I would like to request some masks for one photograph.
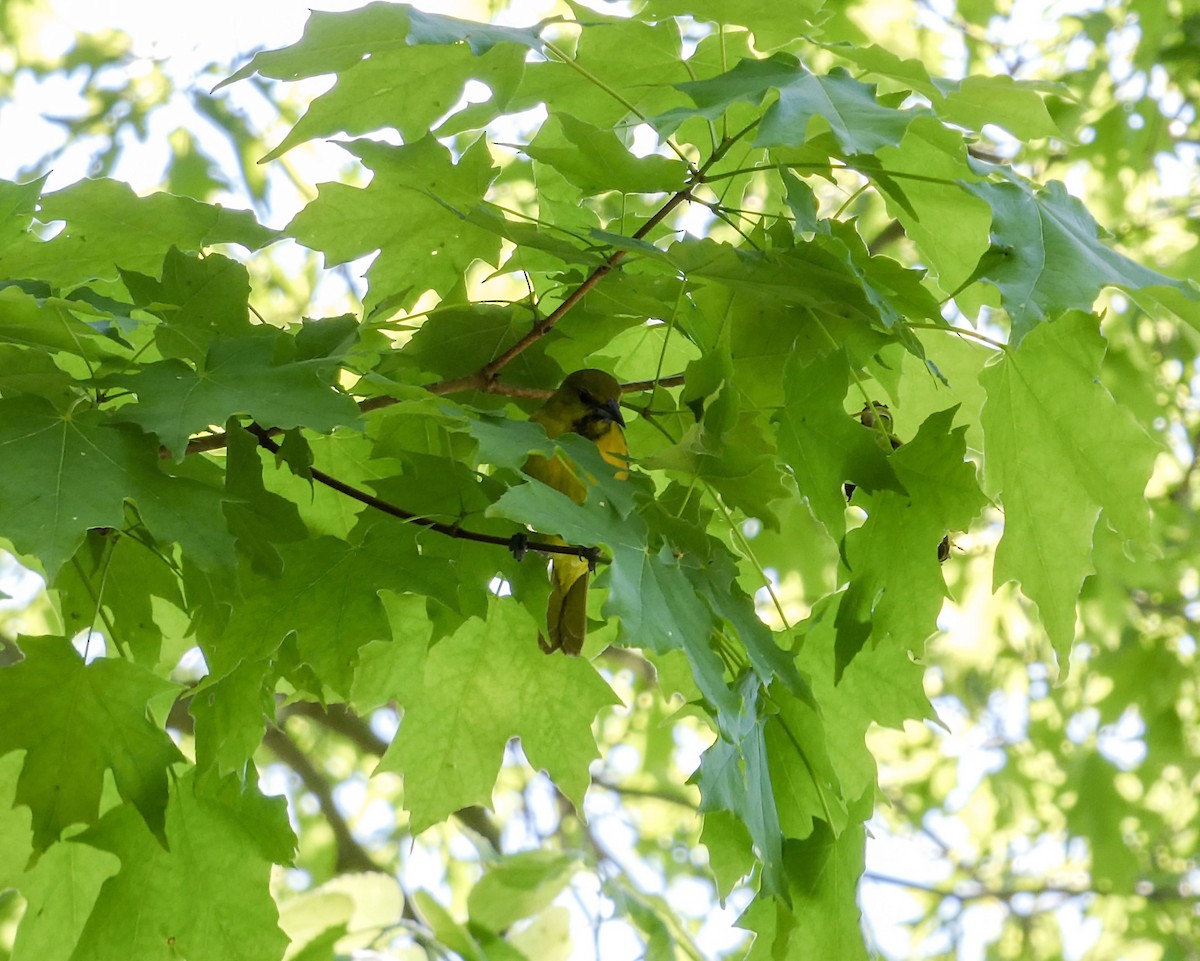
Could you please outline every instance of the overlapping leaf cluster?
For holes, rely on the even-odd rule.
[[[543,556],[502,546],[526,529],[603,551],[590,656],[609,644],[642,650],[706,720],[714,738],[694,775],[720,892],[748,882],[759,894],[741,923],[758,934],[755,956],[863,957],[855,892],[877,784],[866,729],[930,716],[919,661],[945,598],[943,545],[1004,511],[994,576],[1032,599],[1064,669],[1098,518],[1131,542],[1147,539],[1146,488],[1156,444],[1099,381],[1106,346],[1093,305],[1109,285],[1157,311],[1161,295],[1191,311],[1192,288],[1117,253],[1063,183],[1035,184],[974,146],[986,123],[1028,140],[1059,135],[1043,89],[1001,77],[950,81],[855,39],[819,2],[747,6],[661,1],[626,19],[571,5],[572,16],[521,29],[470,23],[381,2],[347,13],[314,13],[296,45],[259,54],[229,80],[335,78],[267,157],[331,136],[367,171],[362,183],[330,183],[280,232],[244,213],[96,179],[45,195],[37,183],[0,185],[0,535],[47,576],[65,636],[21,639],[22,661],[0,671],[0,751],[6,786],[0,883],[18,886],[30,904],[13,956],[279,958],[285,945],[268,891],[269,864],[289,862],[293,839],[279,803],[260,795],[252,764],[278,697],[369,710],[392,701],[404,717],[380,767],[400,774],[414,832],[490,798],[509,739],[578,806],[597,752],[590,726],[617,698],[591,661],[544,657],[536,643],[547,591]],[[369,255],[361,312],[273,326],[258,319],[245,257],[288,238],[339,266]],[[520,415],[572,370],[588,365],[645,387],[627,394],[631,476],[621,480],[585,441],[547,438]],[[426,899],[415,907],[443,945],[478,958],[562,889],[573,862],[531,857],[512,904],[497,871],[463,927]],[[520,473],[528,453],[558,450],[596,481],[580,505]],[[877,253],[854,215],[858,201],[879,204],[906,238],[902,261]],[[781,576],[836,555],[834,582],[788,597]],[[209,672],[187,691],[168,679],[183,650],[200,647]],[[185,759],[165,732],[166,715],[185,696],[191,752]],[[106,642],[108,657],[86,662],[65,637]],[[56,893],[67,882],[77,907],[66,924]],[[505,304],[479,293],[484,277],[512,293]],[[954,302],[994,305],[963,319]],[[964,350],[957,327],[984,346]]]

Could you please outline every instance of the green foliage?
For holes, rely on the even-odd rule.
[[[0,184],[0,537],[49,589],[0,660],[0,948],[13,958],[342,958],[358,948],[470,959],[571,957],[569,899],[589,876],[651,958],[713,955],[668,883],[702,876],[714,902],[736,898],[751,958],[866,958],[859,882],[905,883],[865,868],[872,831],[928,831],[964,807],[932,721],[960,716],[1000,731],[1004,759],[983,788],[970,851],[943,843],[951,887],[910,886],[943,906],[988,898],[1011,909],[1000,956],[1053,956],[1055,937],[1016,898],[1056,892],[1141,921],[1140,937],[1189,957],[1199,942],[1185,899],[1197,833],[1194,546],[1196,247],[1181,204],[1161,203],[1162,225],[1130,223],[1113,192],[1176,143],[1121,128],[1102,96],[1101,56],[1065,78],[1018,77],[982,60],[992,3],[958,4],[967,76],[937,76],[928,36],[866,26],[882,4],[649,2],[617,17],[566,1],[538,25],[504,27],[378,2],[344,13],[314,12],[296,44],[255,54],[198,107],[230,137],[257,212],[229,208],[216,167],[179,147],[159,192],[100,177],[48,190],[48,165]],[[603,367],[626,384],[627,472],[574,434],[551,439],[526,417],[572,369]],[[539,646],[552,546],[595,561],[585,657],[547,656]],[[280,231],[253,160],[294,178],[317,141],[340,158]],[[661,890],[636,882],[588,805],[600,791],[616,793]],[[1011,864],[1032,821],[1088,886],[1032,881]],[[1142,45],[1158,45],[1194,90],[1193,35],[1134,0]],[[563,457],[589,484],[582,504],[521,472],[530,453]],[[270,143],[231,106],[245,87],[269,94],[284,122]],[[437,852],[445,873],[406,892],[395,879],[418,842]],[[295,773],[314,804],[286,811],[271,759]],[[1146,756],[1133,763],[1104,747],[1131,718]],[[342,810],[353,793],[375,804],[373,837]],[[1118,30],[1107,9],[1078,21],[1094,45]],[[325,92],[297,97],[289,84],[321,77]],[[1154,136],[1184,138],[1184,110]],[[1078,192],[1077,158],[1100,178]],[[99,68],[119,54],[80,46]],[[1073,655],[1096,680],[1067,677]]]

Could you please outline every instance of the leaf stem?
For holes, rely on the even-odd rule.
[[[647,116],[635,105],[614,88],[570,57],[554,43],[543,39],[544,46],[564,63],[609,95],[643,122],[647,122]],[[683,150],[669,137],[663,141],[687,167],[693,178],[698,177],[699,171]]]
[[[785,630],[791,630],[791,625],[783,609],[782,604],[773,587],[764,567],[757,558],[747,539],[733,518],[729,509],[712,488],[705,481],[705,487],[709,494],[722,512],[724,517],[739,548],[751,563],[757,572],[780,618]]]
[[[72,563],[95,607],[93,615],[88,625],[84,649],[84,658],[87,659],[93,634],[93,626],[97,620],[101,621],[115,650],[127,658],[131,658],[131,652],[123,649],[117,637],[114,626],[103,606],[102,601],[111,562],[114,544],[113,535],[109,536],[106,541],[99,586],[94,588],[77,557],[72,557]]]
[[[795,749],[812,781],[821,805],[827,823],[832,828],[834,821],[826,796],[825,791],[818,776],[801,743],[782,713],[775,715],[775,719],[781,726],[787,738]],[[766,697],[770,697],[768,692]]]
[[[850,194],[833,215],[831,219],[838,220],[847,208],[870,187],[870,181],[864,183]]]
[[[908,327],[916,329],[926,329],[955,334],[976,340],[1002,352],[1008,352],[1010,349],[1009,345],[969,329],[955,326],[946,326],[925,322],[917,322],[905,321]]]

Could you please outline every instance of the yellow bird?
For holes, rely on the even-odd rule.
[[[530,419],[542,425],[550,438],[573,432],[595,442],[605,460],[619,468],[626,468],[628,450],[622,428],[626,426],[619,407],[621,389],[617,380],[605,371],[586,369],[571,373],[560,387]],[[561,649],[567,654],[579,655],[586,636],[586,604],[590,570],[585,558],[555,554],[551,564],[551,590],[547,613],[548,639],[541,639],[542,648],[548,652]],[[584,503],[588,487],[563,458],[531,455],[524,466],[526,473],[569,496],[577,503]]]

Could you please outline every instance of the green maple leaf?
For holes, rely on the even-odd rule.
[[[123,653],[145,667],[154,668],[158,663],[165,637],[179,638],[188,634],[186,606],[176,572],[162,555],[134,538],[92,530],[71,563],[62,567],[52,586],[58,596],[64,634],[71,636],[90,628],[98,628],[100,619],[107,638]]]
[[[860,45],[842,41],[823,43],[825,48],[839,57],[861,68],[868,73],[895,81],[899,85],[923,95],[931,101],[938,101],[944,89],[953,86],[953,82],[940,77],[935,79],[930,74],[925,61],[917,58],[902,58],[890,50],[877,44]]]
[[[66,228],[49,241],[28,240],[0,250],[0,274],[10,277],[37,278],[67,288],[96,278],[116,279],[119,267],[142,272],[157,269],[166,253],[172,246],[194,251],[215,243],[238,243],[254,251],[279,238],[277,232],[260,226],[249,211],[236,211],[160,192],[139,198],[127,184],[107,179],[84,180],[42,197],[37,218],[43,222],[66,221]],[[113,224],[121,224],[121,230],[113,231]]]
[[[549,905],[580,869],[580,858],[575,855],[564,855],[542,849],[521,852],[505,859],[490,869],[471,890],[468,900],[468,910],[471,921],[495,932],[504,932],[518,921],[536,914]]]
[[[826,49],[877,76],[885,77],[928,98],[938,116],[953,124],[978,131],[988,124],[996,124],[1003,127],[1019,139],[1027,141],[1047,136],[1061,136],[1061,132],[1050,115],[1044,97],[1049,93],[1071,95],[1062,85],[1035,81],[1018,81],[1007,75],[990,76],[974,75],[959,81],[930,76],[925,61],[916,58],[904,59],[877,44],[858,46],[847,43],[827,43]]]
[[[802,146],[809,138],[810,121],[815,117],[821,117],[829,127],[842,150],[848,154],[871,154],[883,147],[899,145],[910,123],[925,112],[917,109],[901,110],[879,103],[875,96],[875,86],[856,80],[839,67],[824,75],[808,74],[794,78],[786,85],[779,88],[779,100],[768,108],[759,127],[755,142],[755,146]]]
[[[25,360],[16,370],[27,378],[37,371],[36,365],[50,363],[46,355],[60,352],[77,355],[96,362],[119,351],[117,345],[94,327],[79,319],[71,309],[77,305],[59,298],[40,298],[12,286],[0,289],[0,341],[32,350],[24,350],[16,356]],[[13,383],[6,376],[6,383]]]
[[[193,480],[164,474],[160,467],[157,444],[131,426],[112,422],[102,412],[85,410],[63,414],[38,397],[19,397],[0,401],[0,448],[10,468],[0,473],[0,531],[21,551],[37,557],[50,578],[74,552],[89,528],[121,528],[125,523],[124,500],[133,500],[147,526],[158,536],[180,543],[198,564],[213,567],[230,563],[233,542],[221,518],[219,492]]]
[[[1053,323],[1040,326],[979,376],[988,394],[981,416],[985,439],[985,479],[990,492],[1000,494],[1005,510],[1005,531],[996,552],[994,580],[997,586],[1014,578],[1037,606],[1064,673],[1075,631],[1075,605],[1083,579],[1091,570],[1093,529],[1102,508],[1109,523],[1127,538],[1144,540],[1148,532],[1148,513],[1144,493],[1158,447],[1097,380],[1105,347],[1094,316],[1073,313]]]
[[[389,637],[388,620],[378,594],[381,589],[412,590],[434,597],[451,595],[456,584],[454,568],[434,572],[430,564],[423,562],[411,528],[387,518],[371,527],[362,539],[351,543],[328,535],[281,546],[282,577],[248,576],[243,578],[243,596],[234,606],[228,624],[216,635],[203,637],[203,646],[214,676],[218,677],[240,664],[275,657],[286,638],[295,634],[295,648],[284,655],[289,666],[307,665],[332,689],[346,697],[352,685],[358,649],[369,642]]]
[[[793,55],[780,53],[764,59],[742,58],[732,69],[717,76],[675,84],[676,88],[685,93],[695,103],[695,108],[676,108],[650,121],[663,136],[673,133],[686,119],[697,116],[710,120],[718,119],[732,104],[743,102],[758,106],[770,90],[777,89],[795,81],[801,74],[800,63]]]
[[[1129,292],[1156,287],[1170,287],[1195,300],[1197,293],[1191,285],[1140,265],[1101,242],[1099,226],[1079,200],[1071,196],[1061,182],[1053,181],[1039,189],[1015,182],[971,184],[968,189],[992,208],[991,247],[971,278],[986,280],[997,288],[1012,325],[1011,341],[1017,343],[1037,325],[1071,308],[1090,311],[1103,286],[1117,286]]]
[[[213,770],[219,778],[233,773],[240,778],[245,776],[248,763],[262,744],[268,718],[274,716],[275,704],[268,661],[245,661],[220,676],[208,675],[193,689],[188,711],[195,720],[194,732],[196,769],[203,774]]]
[[[71,958],[105,881],[118,873],[121,861],[111,854],[69,841],[54,844],[38,858],[37,862],[20,880],[18,887],[27,904],[26,912],[17,929],[12,948],[12,961],[39,961]],[[137,822],[135,813],[130,819]]]
[[[955,408],[929,415],[914,439],[892,453],[890,462],[906,492],[882,491],[869,500],[867,522],[846,537],[845,554],[851,581],[837,613],[837,677],[867,641],[897,644],[905,650],[922,650],[925,639],[934,632],[946,589],[938,560],[938,545],[948,531],[965,530],[987,502],[976,483],[974,466],[965,460],[965,427],[951,429]]]
[[[727,898],[739,881],[749,874],[756,862],[752,840],[746,827],[738,817],[730,811],[710,810],[704,814],[700,842],[708,851],[708,867],[717,883],[718,891],[722,899]]]
[[[863,84],[838,67],[826,75],[811,74],[790,54],[778,53],[764,60],[742,59],[733,69],[719,76],[674,85],[689,96],[696,105],[696,110],[678,108],[652,121],[664,135],[673,131],[685,119],[693,115],[715,120],[736,102],[760,105],[770,90],[777,90],[780,98],[763,113],[754,146],[801,146],[809,139],[809,122],[815,117],[822,117],[845,154],[871,154],[886,145],[898,145],[910,123],[925,111],[896,109],[877,102],[874,85]]]
[[[446,377],[460,375],[465,371],[476,370],[499,356],[529,329],[529,317],[522,312],[489,304],[469,304],[437,311],[415,330],[403,353],[402,362],[420,370]]]
[[[481,138],[464,151],[456,164],[447,149],[431,135],[415,143],[396,147],[364,139],[342,144],[376,174],[365,189],[337,183],[321,184],[316,198],[295,217],[285,230],[300,242],[325,254],[329,265],[344,263],[376,250],[381,252],[367,272],[370,289],[368,305],[375,305],[386,299],[389,304],[409,307],[426,289],[446,293],[461,283],[465,270],[478,258],[497,264],[501,244],[497,235],[473,225],[464,218],[482,199],[496,173],[485,143]]]
[[[587,25],[580,34],[572,64],[538,58],[527,64],[523,80],[510,109],[528,109],[538,104],[549,104],[552,113],[584,118],[602,129],[611,128],[630,117],[630,104],[640,117],[655,114],[680,97],[669,85],[687,77],[687,69],[680,61],[680,29],[674,18],[663,18],[653,23],[629,17],[607,16],[591,8],[574,5],[578,21]],[[607,89],[617,91],[620,97],[598,96],[597,80]]]
[[[806,838],[812,834],[817,822],[825,822],[838,834],[846,825],[846,810],[841,787],[827,743],[827,735],[820,711],[814,705],[791,696],[785,691],[772,689],[769,696],[773,712],[766,717],[764,735],[772,788],[783,836],[789,838]]]
[[[163,259],[160,280],[127,268],[120,271],[122,280],[137,304],[160,318],[161,323],[155,333],[155,344],[163,355],[200,361],[217,338],[247,336],[255,330],[250,324],[247,304],[250,292],[249,274],[245,266],[231,259],[215,254],[202,257],[186,254],[172,246]]]
[[[766,439],[762,425],[756,415],[746,414],[739,417],[735,414],[736,422],[727,430],[712,430],[706,425],[696,425],[675,444],[660,450],[640,462],[644,468],[673,470],[708,484],[720,493],[727,504],[744,512],[747,516],[760,518],[770,527],[777,530],[780,522],[770,504],[788,495],[772,447]]]
[[[0,344],[0,396],[9,397],[20,394],[41,395],[59,409],[68,408],[77,395],[75,389],[79,383],[63,371],[48,355],[7,344]],[[0,340],[6,335],[0,331]],[[5,309],[0,304],[0,314]]]
[[[494,24],[462,19],[428,12],[414,7],[408,7],[408,14],[411,25],[410,42],[418,44],[456,44],[463,42],[477,55],[484,54],[499,44],[514,44],[540,51],[542,47],[540,32],[543,26],[558,18],[552,18],[529,27],[518,27]]]
[[[747,251],[708,239],[680,241],[672,245],[663,257],[675,269],[685,274],[690,280],[714,282],[758,302],[810,308],[825,317],[844,318],[862,325],[885,325],[878,304],[864,286],[864,278],[847,246],[838,239],[818,235],[813,241],[797,244],[794,248],[762,251]]]
[[[214,91],[257,73],[264,77],[282,80],[295,80],[342,71],[360,62],[363,58],[408,45],[409,7],[399,3],[373,2],[353,11],[311,11],[300,41],[283,48],[259,52],[240,69],[217,85]]]
[[[10,244],[20,240],[27,232],[36,209],[38,199],[47,176],[43,176],[23,184],[0,180],[0,251]]]
[[[1019,81],[1005,74],[994,76],[975,75],[967,77],[952,87],[948,82],[941,82],[945,95],[944,101],[935,103],[935,111],[951,123],[978,130],[989,123],[1003,127],[1020,140],[1027,141],[1047,137],[1061,137],[1062,133],[1047,109],[1043,94],[1050,92],[1071,94],[1064,86]]]
[[[94,827],[74,842],[114,854],[121,859],[121,871],[104,882],[73,957],[160,959],[186,958],[201,961],[272,961],[282,957],[288,940],[278,926],[278,914],[269,886],[272,859],[289,862],[292,839],[282,798],[265,799],[255,794],[239,795],[225,788],[217,793],[200,793],[193,772],[173,777],[166,815],[167,848],[159,844],[140,824],[127,804],[113,809]]]
[[[294,502],[266,488],[264,481],[263,453],[255,437],[231,422],[226,433],[227,442],[225,479],[228,498],[224,506],[230,529],[237,539],[239,549],[250,557],[256,571],[277,576],[282,572],[282,561],[274,544],[304,540],[309,534]]]
[[[859,797],[876,783],[876,763],[864,740],[868,730],[876,724],[900,729],[907,720],[933,719],[935,715],[924,690],[924,666],[913,659],[905,646],[894,642],[868,646],[861,650],[844,670],[836,683],[836,614],[845,594],[834,594],[820,600],[807,620],[796,629],[803,639],[796,663],[810,680],[816,700],[820,706],[828,754],[845,797]]]
[[[839,833],[823,822],[816,822],[812,835],[802,840],[788,840],[784,852],[792,908],[785,934],[789,948],[805,956],[835,958],[851,961],[868,958],[862,931],[861,915],[856,902],[858,884],[864,870],[866,830],[862,822],[873,813],[874,790],[870,790],[852,806],[850,827]]]
[[[765,736],[765,722],[759,702],[760,686],[757,677],[748,675],[742,679],[739,692],[745,710],[735,718],[728,718],[725,731],[702,755],[700,765],[693,777],[701,792],[701,812],[721,810],[733,813],[746,827],[756,847],[756,853],[762,865],[762,889],[764,893],[786,896],[783,859],[783,835],[773,786]]]
[[[300,143],[342,132],[355,136],[384,128],[396,128],[407,143],[420,139],[438,118],[447,114],[461,99],[464,86],[471,80],[486,84],[493,93],[488,105],[493,116],[501,112],[522,76],[525,48],[506,43],[477,58],[465,45],[455,48],[399,45],[373,52],[370,57],[340,71],[337,82],[330,90],[312,100],[303,116],[261,162],[273,160]],[[479,105],[474,105],[473,120],[480,127],[493,117],[479,115]],[[414,89],[421,89],[421,97],[411,96]]]
[[[802,257],[811,256],[814,249],[835,258],[857,282],[872,310],[873,319],[889,330],[894,329],[904,321],[926,319],[942,324],[939,304],[924,284],[924,271],[905,268],[891,258],[871,255],[854,225],[846,222],[834,221],[828,225],[829,233],[817,233],[810,245],[800,245],[797,252]]]
[[[979,180],[968,164],[965,142],[961,135],[929,117],[921,117],[911,124],[898,146],[881,148],[878,153],[879,162],[889,174],[912,176],[891,178],[877,184],[888,203],[889,212],[903,224],[906,234],[922,248],[945,290],[955,290],[971,275],[988,245],[992,210],[968,190],[966,184]],[[903,198],[897,197],[893,184],[903,182]]]
[[[783,409],[777,416],[780,450],[792,470],[801,493],[807,498],[814,514],[836,540],[845,532],[845,499],[843,484],[851,481],[867,490],[900,489],[901,485],[876,437],[845,412],[844,400],[849,384],[849,368],[845,354],[840,352],[818,354],[807,358],[798,353],[789,358],[784,377],[785,400]]]
[[[23,760],[23,755],[13,752],[0,757],[0,888],[17,887],[17,880],[24,873],[33,851],[32,817],[30,809],[16,806],[16,798]]]
[[[771,0],[750,0],[731,6],[723,0],[653,0],[649,7],[657,15],[667,14],[689,16],[699,20],[746,27],[753,32],[757,49],[768,49],[779,46],[802,35],[808,29],[804,21],[812,22],[824,4],[824,0],[796,0],[785,5]]]
[[[566,796],[579,806],[589,783],[588,764],[599,755],[590,728],[599,710],[619,701],[587,660],[546,656],[537,645],[538,626],[526,611],[515,603],[494,598],[486,620],[472,618],[450,636],[437,642],[425,656],[423,690],[406,707],[400,731],[378,768],[405,775],[405,804],[411,815],[413,833],[419,833],[461,807],[478,803],[489,804],[507,741],[520,735],[525,753],[533,767],[545,769]]]
[[[810,185],[801,180],[784,166],[779,172],[785,188],[785,202],[792,215],[794,233],[798,234],[814,233],[820,229],[818,223],[818,205],[815,193]]]
[[[284,48],[260,52],[235,73],[217,85],[216,90],[257,73],[273,79],[292,80],[345,71],[364,60],[377,57],[417,44],[453,45],[462,42],[479,56],[500,44],[514,44],[540,50],[539,34],[542,24],[527,28],[504,26],[459,19],[428,12],[400,3],[372,2],[355,11],[311,11],[301,40]],[[442,50],[442,57],[453,58],[455,52]]]
[[[171,740],[148,716],[147,703],[178,688],[143,669],[121,660],[99,659],[87,665],[65,638],[24,638],[20,644],[26,658],[0,672],[0,754],[23,749],[27,753],[17,789],[17,803],[28,805],[33,813],[34,842],[43,851],[68,825],[96,822],[105,773],[110,771],[121,796],[133,804],[154,833],[162,834],[167,787],[167,768],[181,756]]]
[[[385,591],[382,596],[391,630],[390,639],[371,642],[361,649],[350,701],[358,712],[363,715],[391,701],[401,704],[411,703],[421,691],[425,655],[434,635],[434,626],[429,616],[427,598],[418,594],[398,594]]]
[[[873,792],[868,792],[853,806],[851,827],[837,835],[821,821],[808,839],[787,841],[784,852],[788,884],[784,897],[774,900],[757,898],[738,919],[738,926],[756,935],[746,961],[774,961],[778,959],[836,958],[851,961],[866,961],[860,914],[856,902],[856,888],[864,866],[865,830],[861,822],[871,814]]]
[[[327,434],[337,426],[357,423],[360,411],[351,397],[331,387],[319,373],[324,358],[297,359],[295,340],[281,331],[269,330],[252,336],[212,342],[202,367],[195,370],[180,360],[167,360],[146,365],[135,374],[114,377],[113,381],[137,393],[139,402],[121,408],[118,416],[152,433],[180,460],[191,434],[212,424],[222,424],[233,415],[248,415],[260,426],[288,429],[301,427]]]
[[[816,706],[808,681],[797,671],[793,657],[778,645],[776,636],[758,616],[753,600],[742,588],[738,581],[737,560],[718,538],[709,536],[704,543],[706,550],[683,568],[689,586],[708,608],[713,618],[710,637],[728,637],[730,627],[742,643],[752,668],[764,684],[777,677],[791,694],[812,706]],[[692,654],[693,661],[699,661],[698,655]]]
[[[611,130],[600,128],[567,114],[555,114],[550,123],[544,125],[526,151],[534,160],[551,165],[571,183],[580,188],[586,196],[613,190],[629,193],[649,193],[674,191],[682,188],[688,175],[684,162],[651,154],[641,158],[633,155]]]
[[[725,666],[710,643],[715,626],[712,615],[686,570],[699,562],[694,559],[685,560],[667,543],[658,550],[617,542],[613,547],[613,566],[605,573],[609,594],[604,609],[605,615],[620,618],[621,642],[630,646],[644,646],[661,653],[681,648],[687,656],[699,689],[718,714],[737,710],[737,702],[725,681]]]

